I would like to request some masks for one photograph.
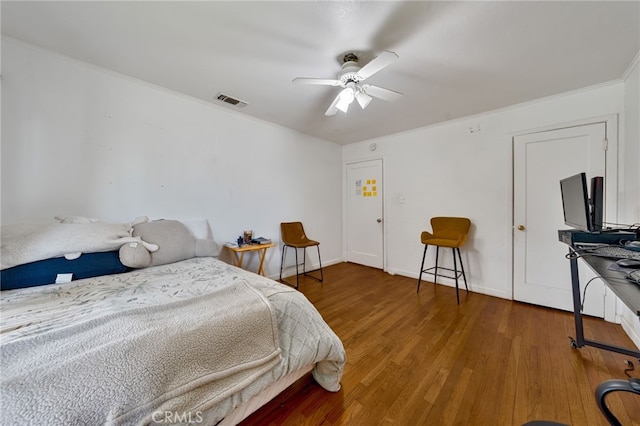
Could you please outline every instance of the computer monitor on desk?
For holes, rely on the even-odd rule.
[[[566,225],[578,230],[586,232],[600,232],[603,228],[603,201],[604,197],[603,188],[603,178],[599,176],[591,178],[591,198],[588,192],[586,173],[583,172],[561,180],[560,184],[564,217],[564,221]]]
[[[587,243],[617,245],[623,245],[627,241],[639,240],[638,229],[611,229],[603,227],[604,205],[604,178],[597,176],[591,179],[590,192],[587,183],[587,174],[583,172],[561,180],[560,184],[564,219],[564,223],[573,229],[559,231],[559,240],[571,246],[577,243]]]

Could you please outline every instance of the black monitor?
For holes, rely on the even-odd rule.
[[[598,176],[591,179],[591,188],[589,201],[591,212],[591,232],[600,232],[603,228],[604,204],[604,198],[603,177]]]
[[[588,232],[601,232],[603,225],[603,177],[595,177],[591,179],[591,199],[589,197],[586,174],[584,172],[561,180],[560,183],[565,224],[576,229]]]

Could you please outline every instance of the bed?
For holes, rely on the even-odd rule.
[[[178,262],[58,284],[2,291],[0,302],[2,317],[0,334],[1,354],[0,421],[3,425],[18,424],[151,424],[192,423],[216,425],[236,424],[304,374],[311,372],[316,382],[328,391],[338,392],[346,355],[342,343],[310,302],[295,289],[227,264],[213,257],[196,257]]]

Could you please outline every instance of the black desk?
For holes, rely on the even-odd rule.
[[[582,319],[580,285],[578,273],[578,255],[581,251],[580,249],[581,243],[592,243],[596,242],[609,243],[615,243],[621,239],[634,239],[627,234],[615,234],[603,235],[599,241],[594,241],[593,235],[584,235],[585,233],[570,231],[559,231],[559,240],[569,245],[569,254],[571,273],[571,280],[576,334],[576,338],[571,338],[573,347],[580,348],[587,345],[631,356],[640,360],[640,351],[633,350],[584,338],[583,323]],[[640,287],[625,278],[625,272],[607,269],[615,261],[607,258],[590,255],[585,255],[581,257],[590,268],[594,270],[597,275],[614,294],[630,309],[640,317]]]

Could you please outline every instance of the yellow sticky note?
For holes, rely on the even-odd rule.
[[[370,183],[375,185],[376,183],[376,179],[372,179],[371,181],[372,182]]]
[[[375,197],[377,196],[377,192],[375,190],[373,193],[374,198]]]
[[[375,186],[373,186],[372,189],[372,191],[375,191],[373,192],[377,191],[377,187]]]
[[[369,179],[367,179],[366,183],[369,184],[371,184],[371,180]]]

